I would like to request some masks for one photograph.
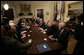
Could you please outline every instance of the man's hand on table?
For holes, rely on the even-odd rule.
[[[47,31],[47,29],[44,30]]]
[[[26,34],[22,34],[22,38],[21,36],[22,40],[24,38],[26,38]]]
[[[35,23],[35,26],[37,26],[39,25]]]
[[[52,35],[51,35],[50,34],[49,39],[54,40],[58,41],[57,40],[59,39],[51,38],[54,36]]]
[[[53,36],[54,35],[49,35],[49,38],[52,38]]]
[[[39,30],[44,31],[42,30],[44,29],[39,27]]]
[[[44,33],[42,34],[46,34],[47,29],[46,29],[42,31]]]
[[[46,34],[46,31],[44,29],[40,28],[39,28],[43,34]]]
[[[29,38],[28,43],[32,43],[32,39],[30,39]]]

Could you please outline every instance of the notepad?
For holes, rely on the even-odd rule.
[[[50,50],[50,46],[49,48],[48,44],[41,44],[36,46],[38,47],[37,48],[40,53],[45,52]]]

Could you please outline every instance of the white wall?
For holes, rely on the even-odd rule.
[[[18,13],[20,12],[20,8],[19,4],[31,4],[31,11],[34,15],[36,18],[37,16],[36,12],[37,14],[36,9],[42,9],[40,8],[44,9],[44,21],[45,19],[48,20],[53,20],[53,16],[54,8],[54,3],[57,1],[12,1],[2,2],[1,0],[1,8],[3,4],[8,3],[10,8],[13,8],[14,10],[14,17],[18,17]],[[78,2],[80,1],[65,1],[65,11],[64,20],[65,22],[70,19],[69,18],[67,15],[68,13],[68,4]],[[46,12],[49,12],[49,15],[46,15]],[[61,2],[60,0],[59,2]],[[61,7],[61,6],[60,5],[60,7]]]

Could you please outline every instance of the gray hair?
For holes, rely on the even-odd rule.
[[[65,25],[65,23],[64,22],[60,22],[59,25],[61,25],[63,28]]]

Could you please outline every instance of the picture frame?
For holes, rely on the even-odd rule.
[[[30,4],[26,5],[28,4],[20,4],[20,7],[21,11],[30,11],[31,9],[31,5]]]
[[[81,1],[77,2],[68,4],[68,10],[67,17],[74,16],[78,16],[83,10],[83,1]]]
[[[46,12],[46,15],[49,15],[49,12]]]

